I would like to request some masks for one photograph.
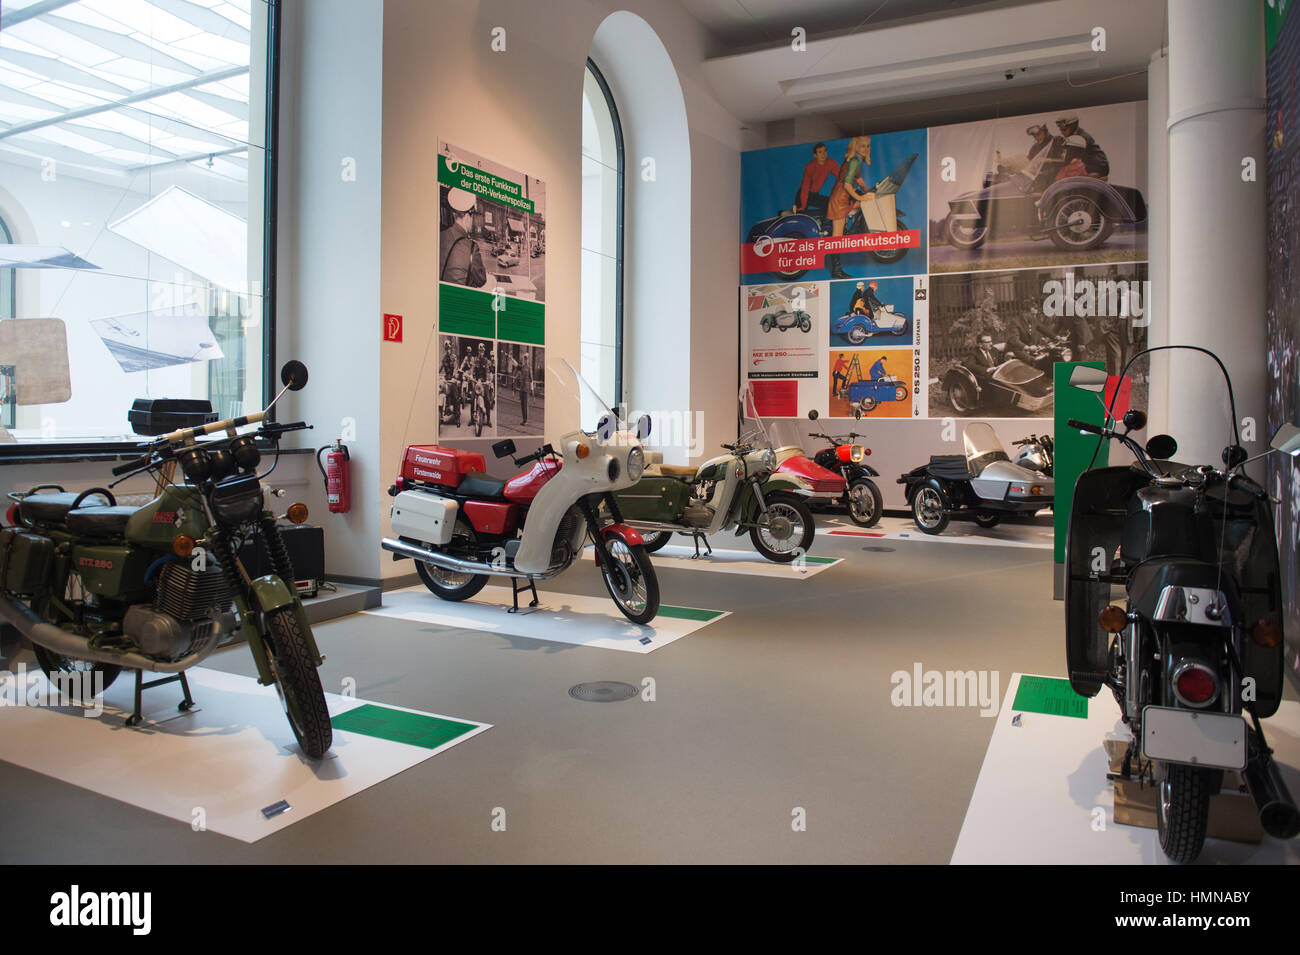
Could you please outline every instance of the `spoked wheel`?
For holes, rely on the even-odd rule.
[[[758,516],[756,525],[750,528],[751,539],[756,549],[767,559],[777,562],[790,562],[810,549],[815,531],[815,524],[811,510],[801,501],[786,498],[768,499],[766,511]]]
[[[463,601],[476,595],[488,583],[489,575],[461,572],[416,559],[415,564],[418,575],[429,590],[442,599],[450,601]],[[453,538],[455,544],[458,539],[468,545],[457,550],[472,551],[476,536],[468,521],[461,516],[457,520]],[[424,543],[425,548],[434,549],[432,545]]]
[[[974,520],[976,524],[982,528],[991,528],[997,525],[1000,521],[1000,516],[997,512],[991,511],[977,511],[974,515]]]
[[[1160,784],[1157,795],[1157,827],[1162,850],[1171,861],[1184,864],[1193,862],[1200,854],[1206,834],[1211,795],[1219,791],[1222,781],[1222,771],[1177,764],[1169,764],[1166,777]]]
[[[874,483],[870,479],[861,478],[850,483],[846,493],[849,517],[858,525],[864,527],[874,526],[880,519],[883,509],[883,501],[881,493]]]
[[[1052,241],[1058,248],[1069,251],[1085,251],[1097,248],[1104,243],[1114,230],[1115,221],[1103,212],[1095,200],[1085,195],[1066,196],[1053,209],[1049,217],[1050,235]]]
[[[868,332],[860,325],[853,325],[848,330],[846,334],[847,339],[853,344],[860,344],[868,338]]]
[[[605,542],[609,558],[601,562],[601,571],[607,590],[621,612],[634,623],[646,624],[656,616],[659,606],[659,588],[656,575],[644,545],[629,545],[621,539],[612,536]]]
[[[332,727],[316,664],[311,655],[306,635],[292,605],[265,614],[268,659],[281,703],[300,747],[309,758],[320,759],[332,744]]]
[[[947,398],[954,411],[959,415],[968,415],[978,407],[978,397],[972,388],[969,382],[964,379],[956,379],[947,387]]]
[[[653,553],[658,551],[668,544],[673,532],[668,531],[642,531],[642,537],[644,542],[644,546],[647,553]]]
[[[933,535],[940,534],[948,525],[950,517],[944,496],[936,481],[932,480],[918,488],[912,502],[912,510],[915,523],[925,533]]]
[[[81,703],[90,703],[95,695],[104,691],[116,680],[122,668],[115,665],[67,657],[39,645],[33,644],[36,660],[51,683],[66,688],[75,701]],[[71,674],[77,676],[76,680],[68,680],[66,676],[60,679],[59,674]],[[90,688],[91,695],[87,696],[81,690]],[[88,687],[85,682],[86,674],[90,674]]]
[[[870,412],[876,407],[877,403],[876,399],[870,396],[861,398],[858,403],[863,412]]]

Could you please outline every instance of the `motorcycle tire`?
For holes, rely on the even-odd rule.
[[[945,219],[945,231],[949,244],[962,251],[972,251],[979,248],[986,242],[989,232],[988,225],[978,226],[968,232],[962,232],[950,216]]]
[[[964,380],[957,380],[946,386],[946,396],[949,404],[957,415],[964,417],[977,410],[979,404],[977,396],[970,394],[970,384]]]
[[[877,403],[876,399],[870,396],[861,398],[858,402],[859,406],[864,413],[868,413],[876,407]]]
[[[883,513],[883,499],[880,491],[873,481],[863,478],[851,482],[846,491],[846,497],[849,517],[857,525],[863,527],[872,527],[878,523]]]
[[[995,512],[985,511],[977,511],[974,515],[974,521],[979,527],[988,529],[997,526],[1000,522],[1000,515]]]
[[[805,275],[807,271],[806,269],[798,269],[800,270],[783,271],[775,271],[770,274],[787,281],[794,281]],[[792,231],[781,236],[784,239],[801,239],[808,238],[800,231]]]
[[[417,573],[425,587],[441,599],[453,602],[464,601],[478,594],[490,579],[488,574],[466,574],[442,568],[417,559],[415,563]],[[472,542],[476,540],[473,530],[464,516],[458,518],[453,534],[465,537]],[[430,547],[427,543],[422,546]]]
[[[861,325],[854,325],[847,331],[846,336],[849,342],[856,345],[863,343],[869,336],[866,330]]]
[[[672,536],[672,532],[666,531],[647,531],[642,533],[645,549],[647,553],[654,553],[658,551],[668,544]]]
[[[772,326],[772,322],[769,317],[764,317],[760,323],[761,330],[765,333],[770,332]]]
[[[807,554],[812,544],[815,533],[815,522],[810,508],[802,501],[786,495],[777,495],[767,499],[767,513],[758,515],[758,522],[769,522],[773,516],[797,523],[793,529],[792,537],[788,539],[790,545],[788,550],[777,549],[762,536],[765,528],[757,523],[750,529],[751,542],[763,557],[774,562],[787,563],[794,561],[799,556]]]
[[[483,418],[483,412],[479,411],[474,416],[474,425],[476,437],[481,436],[484,427]]]
[[[42,670],[53,684],[58,673],[100,673],[102,681],[101,692],[108,689],[118,677],[122,668],[115,665],[66,657],[42,646],[33,644],[33,648],[36,659]],[[74,680],[68,688],[74,690],[79,688]],[[88,703],[92,701],[77,698],[77,702]],[[94,677],[92,676],[92,686],[94,686]]]
[[[622,614],[636,624],[646,624],[656,616],[659,608],[660,596],[657,578],[644,545],[628,545],[620,538],[612,536],[605,542],[610,559],[601,562],[600,571],[608,592]]]
[[[1048,216],[1047,225],[1051,229],[1050,236],[1052,242],[1058,249],[1075,252],[1089,251],[1097,248],[1106,242],[1114,230],[1116,222],[1099,208],[1095,200],[1086,195],[1066,195],[1054,205]],[[1096,224],[1095,231],[1080,240],[1073,241],[1066,236],[1078,235],[1068,227],[1071,217],[1077,214],[1090,215]]]
[[[800,330],[806,333],[811,332],[812,324],[810,318],[804,317],[799,320],[799,326]]]
[[[900,384],[895,387],[894,400],[901,402],[907,400],[910,393],[907,387]]]
[[[1211,796],[1220,790],[1223,771],[1170,763],[1166,768],[1166,777],[1158,786],[1156,803],[1158,836],[1162,850],[1170,861],[1181,864],[1191,863],[1199,856],[1205,840]]]
[[[316,663],[311,656],[308,641],[292,605],[265,614],[268,660],[275,678],[275,685],[290,725],[303,752],[311,759],[321,759],[332,745],[332,726]]]
[[[937,535],[943,532],[949,524],[950,515],[946,497],[938,481],[932,478],[918,487],[911,501],[911,505],[914,521],[920,530],[927,534]]]
[[[905,248],[885,250],[870,250],[869,255],[877,262],[883,264],[891,264],[900,260],[909,251]]]

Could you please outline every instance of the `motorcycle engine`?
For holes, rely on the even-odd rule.
[[[235,630],[237,622],[231,609],[231,598],[224,576],[214,566],[198,572],[183,562],[167,563],[158,576],[157,590],[152,606],[146,604],[132,605],[123,619],[123,630],[145,655],[170,661],[195,653],[210,651],[221,637]]]
[[[711,524],[714,516],[713,508],[701,503],[693,503],[684,508],[682,515],[682,521],[689,526],[696,527],[706,527]]]

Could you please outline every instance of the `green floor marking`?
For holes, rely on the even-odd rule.
[[[1088,712],[1088,699],[1075,693],[1066,679],[1022,675],[1012,705],[1013,710],[1042,713],[1052,715],[1086,719]]]
[[[660,605],[657,615],[679,619],[709,621],[716,619],[723,615],[723,611]]]
[[[812,556],[804,556],[803,560],[808,563],[821,564],[831,564],[841,559],[839,558]]]
[[[338,729],[430,749],[435,749],[477,728],[475,724],[466,723],[423,714],[408,712],[370,704],[364,704],[332,718],[332,726]]]

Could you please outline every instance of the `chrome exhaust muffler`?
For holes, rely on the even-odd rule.
[[[1278,839],[1290,839],[1300,835],[1300,812],[1290,794],[1271,755],[1266,751],[1248,761],[1244,774],[1248,789],[1258,811],[1261,826],[1268,835]]]
[[[528,573],[517,570],[503,560],[498,564],[459,559],[439,552],[426,549],[399,539],[382,538],[381,547],[400,557],[405,557],[430,563],[446,569],[462,573],[525,579],[544,580],[555,577],[569,566],[569,562],[540,573]]]

